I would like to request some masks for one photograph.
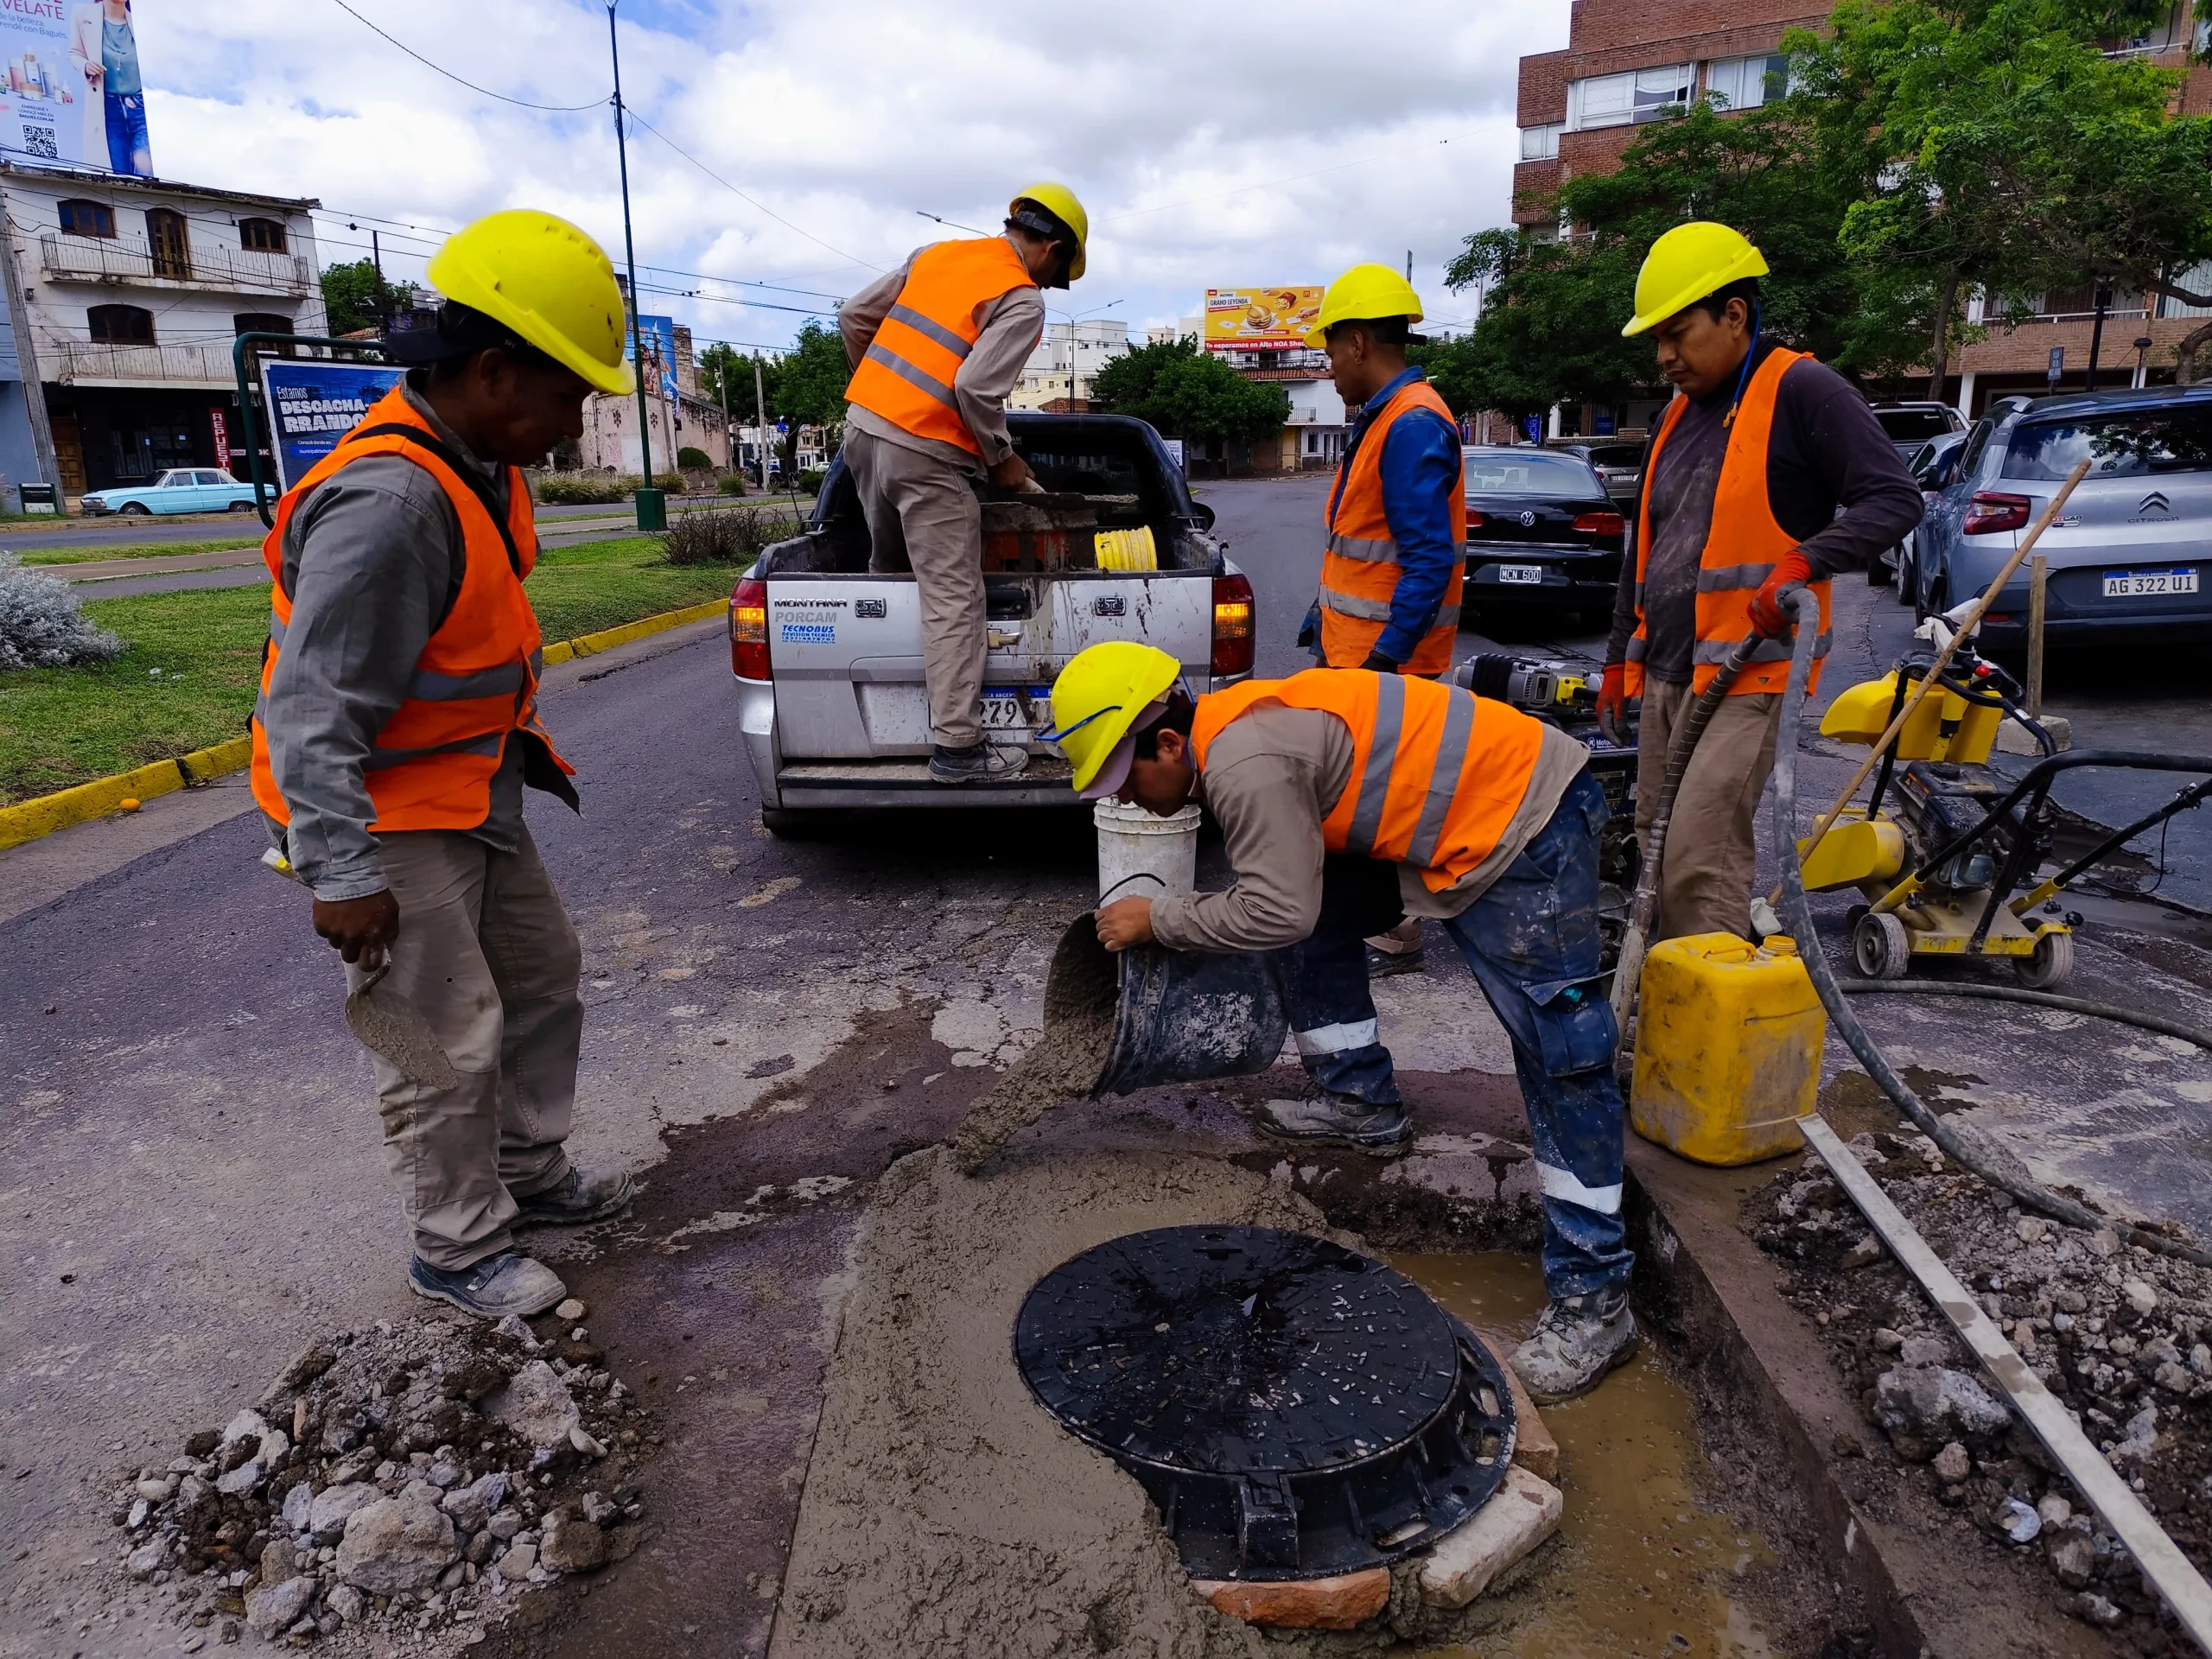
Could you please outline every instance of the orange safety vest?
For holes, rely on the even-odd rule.
[[[1211,743],[1231,721],[1266,703],[1325,711],[1344,721],[1353,740],[1354,760],[1349,780],[1321,825],[1327,849],[1413,865],[1433,892],[1448,889],[1493,851],[1526,795],[1543,740],[1541,723],[1511,707],[1446,684],[1403,675],[1316,668],[1281,681],[1249,681],[1198,699],[1190,741],[1196,766],[1203,772]]]
[[[1365,431],[1341,468],[1327,514],[1328,539],[1320,579],[1320,639],[1325,662],[1332,668],[1358,668],[1365,662],[1387,625],[1402,566],[1386,515],[1380,461],[1391,424],[1415,409],[1430,410],[1457,429],[1448,410],[1430,384],[1418,378],[1400,388]],[[1455,480],[1451,495],[1455,562],[1435,622],[1402,667],[1409,674],[1438,675],[1451,668],[1464,580],[1466,510],[1463,479]]]
[[[1753,372],[1731,424],[1707,536],[1700,553],[1695,608],[1693,690],[1701,694],[1735,647],[1751,630],[1751,601],[1780,559],[1800,544],[1774,518],[1767,488],[1768,452],[1780,383],[1789,365],[1810,356],[1777,347]],[[1625,695],[1643,694],[1648,645],[1644,613],[1645,581],[1651,543],[1649,498],[1661,451],[1682,416],[1688,401],[1678,394],[1665,411],[1644,467],[1637,531],[1635,596],[1637,625],[1626,649]],[[1785,691],[1792,643],[1786,638],[1764,639],[1729,694]],[[1821,664],[1832,645],[1831,582],[1825,579],[1806,584],[1817,597],[1819,622],[1808,695],[1818,691]]]
[[[272,577],[270,634],[264,660],[260,698],[251,722],[251,788],[263,811],[279,823],[289,823],[289,808],[273,778],[264,719],[270,690],[293,613],[292,599],[282,588],[283,542],[289,519],[311,491],[351,462],[375,454],[400,454],[441,483],[458,515],[464,538],[465,571],[453,606],[418,655],[408,695],[378,734],[363,772],[376,816],[369,827],[378,832],[474,829],[490,814],[490,782],[499,769],[509,735],[524,731],[540,740],[563,775],[574,771],[553,749],[537,716],[536,693],[542,664],[541,632],[523,586],[537,553],[528,486],[518,468],[505,468],[507,498],[505,517],[495,517],[489,491],[471,486],[470,470],[394,387],[280,501],[263,550]]]
[[[1014,289],[1037,285],[1010,243],[1001,237],[938,243],[916,254],[902,289],[850,380],[847,401],[888,420],[907,433],[952,444],[980,457],[982,448],[958,410],[953,388],[957,372],[982,333],[977,315],[982,308]]]

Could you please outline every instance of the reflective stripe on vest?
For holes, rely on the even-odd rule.
[[[1194,761],[1202,772],[1213,742],[1228,723],[1258,707],[1276,705],[1327,712],[1345,722],[1353,743],[1353,766],[1344,791],[1323,817],[1323,837],[1329,850],[1406,863],[1421,870],[1426,886],[1442,892],[1478,866],[1493,849],[1522,802],[1543,741],[1541,723],[1503,703],[1478,698],[1471,692],[1414,677],[1316,669],[1275,682],[1252,681],[1199,699],[1191,735]]]
[[[1730,426],[1706,543],[1700,550],[1692,658],[1694,690],[1701,692],[1751,627],[1750,601],[1782,557],[1799,544],[1775,519],[1767,489],[1768,454],[1781,379],[1790,365],[1808,355],[1776,347],[1754,371]],[[1643,694],[1649,653],[1644,607],[1651,537],[1649,497],[1661,453],[1688,405],[1679,396],[1668,406],[1643,467],[1633,595],[1637,623],[1625,651],[1627,695]],[[1783,691],[1792,649],[1788,639],[1764,639],[1731,688],[1731,694]],[[1825,580],[1807,584],[1818,601],[1819,620],[1808,694],[1818,688],[1821,663],[1832,645],[1831,583]]]
[[[1390,619],[1392,599],[1403,569],[1401,550],[1390,533],[1382,491],[1381,461],[1388,431],[1395,422],[1415,410],[1428,410],[1450,424],[1450,413],[1432,386],[1418,378],[1398,389],[1342,463],[1328,510],[1326,545],[1320,581],[1321,643],[1325,660],[1332,667],[1357,667],[1365,662]],[[1464,482],[1456,477],[1452,486],[1452,520],[1455,550],[1453,566],[1435,619],[1404,666],[1409,672],[1431,676],[1448,670],[1460,614],[1466,529]]]
[[[524,730],[542,741],[563,775],[573,771],[553,749],[537,718],[536,693],[543,656],[537,625],[522,586],[537,552],[527,484],[515,468],[504,469],[505,503],[468,474],[465,458],[453,454],[396,387],[281,499],[263,552],[272,577],[270,638],[252,726],[252,786],[258,804],[278,823],[289,822],[289,808],[273,778],[266,725],[269,696],[292,623],[292,599],[283,588],[283,542],[294,512],[311,492],[346,466],[372,454],[397,454],[423,467],[443,487],[462,530],[464,569],[454,602],[416,658],[404,701],[382,726],[361,768],[375,814],[370,828],[379,832],[477,827],[490,813],[490,782],[500,766],[510,735]]]
[[[959,412],[954,391],[956,374],[982,332],[976,315],[982,307],[1013,290],[1036,284],[1010,243],[1001,237],[936,244],[915,255],[904,285],[847,387],[847,399],[916,435],[949,443],[980,456],[981,447]]]

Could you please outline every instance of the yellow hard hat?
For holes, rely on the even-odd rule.
[[[1009,204],[1008,214],[1017,213],[1022,201],[1032,201],[1047,211],[1071,231],[1076,239],[1076,248],[1065,276],[1070,283],[1083,276],[1087,264],[1088,213],[1072,191],[1062,184],[1045,181],[1021,189]]]
[[[1621,332],[1624,337],[1641,334],[1724,286],[1744,278],[1767,275],[1769,268],[1758,249],[1739,232],[1713,221],[1691,221],[1667,232],[1654,242],[1640,270],[1635,293],[1636,314]]]
[[[608,257],[585,232],[566,220],[539,210],[518,209],[494,213],[471,223],[452,235],[429,263],[425,275],[430,284],[448,299],[484,313],[605,393],[626,394],[635,389],[632,368],[624,359],[625,305]]]
[[[1405,317],[1410,322],[1421,321],[1423,316],[1420,298],[1408,280],[1393,268],[1378,264],[1363,264],[1348,269],[1327,287],[1316,324],[1303,338],[1308,348],[1322,348],[1328,328],[1339,321]]]
[[[1072,785],[1078,793],[1088,788],[1144,710],[1173,687],[1182,673],[1178,659],[1158,648],[1132,641],[1105,641],[1078,652],[1058,674],[1052,689],[1053,727],[1039,736],[1059,743],[1073,766]]]

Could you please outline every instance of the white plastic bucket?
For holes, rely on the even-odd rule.
[[[1104,799],[1093,805],[1098,849],[1099,893],[1102,902],[1129,897],[1157,898],[1190,893],[1194,889],[1196,857],[1201,812],[1197,804],[1186,805],[1166,817],[1156,817],[1140,806]]]

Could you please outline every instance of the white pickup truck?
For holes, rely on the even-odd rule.
[[[1012,413],[1009,431],[1046,495],[986,495],[984,556],[988,641],[982,718],[995,741],[1023,743],[1032,756],[1025,771],[998,781],[948,785],[932,782],[918,598],[912,575],[869,572],[870,539],[853,480],[840,458],[826,474],[812,522],[798,536],[767,548],[731,596],[730,638],[742,734],[772,833],[807,833],[829,812],[855,808],[1069,805],[1070,763],[1037,733],[1050,728],[1050,685],[1073,654],[1101,640],[1140,639],[1176,656],[1195,695],[1248,677],[1254,661],[1252,589],[1211,534],[1212,510],[1192,500],[1180,471],[1152,428],[1130,417]],[[1159,569],[1142,572],[1097,569],[1096,531],[1150,529]]]

